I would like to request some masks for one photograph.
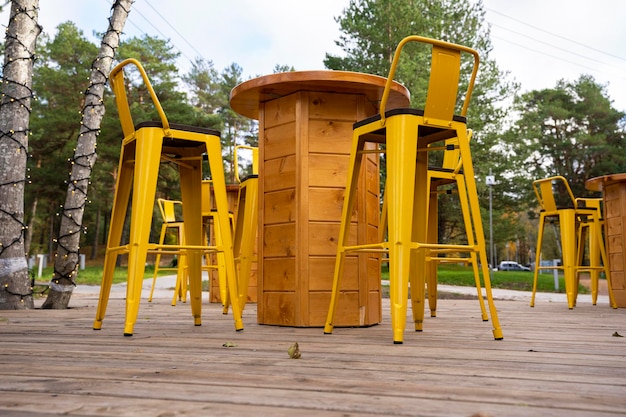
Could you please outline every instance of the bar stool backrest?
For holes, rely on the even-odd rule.
[[[598,210],[601,216],[602,212],[602,205],[603,199],[601,198],[591,198],[579,197],[575,199],[577,206],[583,208],[592,208]]]
[[[458,96],[461,67],[461,53],[469,53],[473,58],[471,76],[464,94],[463,104],[461,109],[460,116],[466,116],[479,65],[479,56],[477,51],[468,47],[434,39],[413,35],[405,38],[400,42],[395,52],[388,76],[380,106],[381,124],[385,124],[385,112],[388,99],[402,50],[408,42],[419,42],[432,45],[430,77],[424,113],[424,117],[440,120],[452,121]]]
[[[164,132],[164,136],[170,136],[169,130],[170,126],[167,118],[156,94],[152,86],[145,70],[139,61],[133,58],[129,58],[119,63],[111,72],[109,78],[114,94],[124,137],[128,137],[135,134],[135,126],[133,122],[130,106],[127,95],[126,90],[124,71],[124,67],[130,64],[134,65],[137,69],[149,93],[152,102],[159,116]]]
[[[182,209],[182,202],[174,200],[168,200],[161,198],[157,200],[160,211],[164,223],[174,223],[180,221],[177,217],[177,210],[179,213]],[[178,211],[176,208],[178,205]]]
[[[234,149],[234,154],[235,168],[234,166],[236,182],[241,183],[244,179],[240,178],[240,173],[239,158],[241,155],[241,150],[245,149],[251,151],[252,161],[252,175],[258,175],[259,171],[258,154],[258,147],[254,147],[245,145],[237,145]]]
[[[543,211],[556,214],[559,209],[570,208],[577,208],[577,204],[575,198],[567,180],[561,176],[555,176],[533,181],[533,189]],[[560,189],[564,192],[559,192]]]

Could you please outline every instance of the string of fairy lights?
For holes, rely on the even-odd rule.
[[[69,173],[69,179],[65,181],[69,194],[73,197],[69,200],[77,204],[70,206],[61,206],[57,216],[62,217],[62,222],[70,222],[70,227],[61,229],[67,229],[67,233],[60,235],[52,241],[57,245],[56,257],[60,254],[66,258],[78,259],[80,246],[74,243],[81,238],[74,236],[81,233],[87,233],[87,227],[82,225],[82,214],[87,204],[92,203],[88,198],[88,188],[91,184],[91,179],[89,175],[85,176],[81,173],[86,172],[90,173],[97,158],[96,147],[83,154],[78,150],[82,147],[75,148],[73,157],[68,159],[71,169]],[[108,76],[100,70],[99,63],[103,58],[99,57],[92,64],[92,70],[97,71],[99,75],[91,78],[91,83],[85,92],[86,102],[82,112],[83,117],[80,123],[79,139],[88,134],[93,134],[97,137],[100,133],[100,126],[86,126],[84,114],[100,111],[104,104],[100,95],[94,92],[94,88],[100,85],[103,90]],[[68,273],[59,270],[55,261],[53,283],[62,285],[64,281],[75,286],[75,278],[77,271],[77,265]],[[115,49],[107,45],[111,51]],[[94,81],[97,77],[98,81]]]
[[[100,119],[96,118],[93,126],[87,124],[91,117],[86,120],[85,115],[96,113],[104,114],[103,92],[108,79],[108,73],[103,70],[102,61],[113,62],[115,47],[103,41],[99,56],[92,62],[90,84],[84,92],[85,98],[77,143],[73,156],[67,160],[70,166],[69,179],[65,181],[69,197],[56,214],[62,218],[60,223],[69,222],[69,227],[60,227],[67,232],[53,240],[57,245],[56,257],[61,256],[75,260],[72,271],[67,272],[59,271],[56,262],[51,287],[57,286],[63,291],[63,286],[76,286],[75,279],[78,268],[80,234],[88,231],[82,224],[82,213],[89,202],[87,192],[91,183],[90,174],[97,157],[95,141],[91,147],[83,138],[87,135],[100,136]],[[26,51],[25,56],[5,61],[3,68],[4,82],[1,105],[10,104],[26,107],[31,113],[30,100],[36,100],[33,90],[29,87],[6,77],[7,69],[18,60],[28,60],[33,61],[37,58],[18,38],[7,34],[6,48],[12,48],[16,42]],[[19,224],[20,233],[4,242],[0,242],[0,257],[9,248],[24,242],[27,226],[23,220],[23,212],[10,212],[0,205],[0,213]],[[28,159],[28,137],[31,133],[28,128],[20,131],[10,130],[6,132],[0,130],[0,141],[10,141],[16,153]],[[32,283],[27,293],[15,291],[7,281],[0,284],[5,293],[20,297],[21,301],[33,295]],[[38,8],[31,10],[20,8],[14,8],[15,14],[11,16],[11,20],[16,19],[19,14],[25,14],[36,22]],[[25,172],[23,177],[0,183],[0,187],[14,187],[31,181]],[[109,35],[113,32],[119,37],[121,31],[114,28],[112,15],[108,20],[109,24],[103,40],[109,39]],[[20,95],[5,94],[8,84],[16,84],[22,87]],[[124,5],[117,0],[112,5],[111,10]],[[123,9],[128,14],[129,10]]]
[[[73,157],[68,159],[71,169],[69,173],[69,179],[65,181],[68,188],[68,193],[65,206],[61,206],[57,216],[61,217],[61,231],[67,231],[52,241],[58,246],[54,257],[62,256],[72,262],[63,262],[62,265],[72,265],[73,269],[67,272],[60,270],[57,262],[54,263],[54,273],[51,284],[55,290],[64,291],[64,287],[71,286],[76,286],[75,278],[78,272],[78,266],[80,233],[87,234],[87,227],[82,225],[82,218],[86,205],[92,203],[88,198],[88,189],[91,184],[90,174],[97,157],[95,139],[92,147],[88,146],[88,141],[82,139],[87,135],[100,136],[100,122],[101,118],[96,120],[95,126],[86,125],[91,118],[85,118],[86,115],[95,113],[104,114],[103,92],[108,79],[108,73],[102,70],[102,65],[104,61],[113,62],[116,48],[106,42],[112,31],[119,37],[121,30],[114,29],[112,17],[109,17],[107,31],[103,38],[99,56],[92,62],[90,83],[84,93],[85,98],[77,143]],[[124,6],[120,1],[116,0],[112,6],[111,10]],[[123,9],[128,14],[129,10]]]
[[[34,44],[28,46],[26,39],[11,33],[7,27],[5,49],[12,52],[11,59],[5,59],[3,66],[2,93],[0,99],[0,104],[6,112],[14,114],[16,119],[26,111],[29,118],[32,110],[31,103],[36,97],[30,86],[30,80],[22,81],[13,78],[20,78],[25,61],[27,67],[32,68],[35,59]],[[18,269],[25,260],[19,257],[12,257],[11,249],[24,241],[27,229],[24,219],[23,208],[17,208],[8,198],[0,203],[0,216],[4,224],[3,227],[10,233],[15,230],[15,235],[8,237],[6,241],[0,242],[0,258],[3,264],[3,269],[10,272],[14,269]],[[26,163],[29,156],[28,149],[28,137],[31,133],[29,128],[16,129],[15,123],[7,123],[15,126],[8,127],[3,125],[0,129],[0,141],[8,154],[14,152],[13,160],[17,166],[26,167]],[[10,171],[14,178],[6,178],[0,185],[2,195],[7,196],[13,194],[18,187],[24,187],[30,180],[26,170],[22,171],[18,169]],[[37,23],[38,11],[37,7],[30,9],[17,5],[11,8],[10,20],[16,24],[27,22],[30,18],[32,27],[41,29]],[[20,302],[24,303],[25,297],[32,297],[32,286],[25,292],[25,286],[7,281],[3,281],[0,285],[3,291],[12,296],[20,298]],[[12,190],[5,189],[11,186]]]
[[[20,243],[23,239],[28,228],[23,221],[23,212],[9,211],[0,205],[0,212],[7,218],[19,225],[20,234],[12,239],[8,242],[0,242],[0,256],[12,246]],[[18,156],[21,154],[28,158],[28,152],[25,145],[26,139],[20,140],[19,137],[26,138],[30,133],[30,129],[16,130],[11,129],[7,132],[0,130],[0,140],[11,140],[17,147],[15,152]],[[23,177],[14,179],[0,183],[0,187],[15,187],[23,183],[30,183],[30,175],[24,175]],[[2,94],[3,104],[8,95]],[[30,90],[26,85],[13,83]],[[4,84],[13,82],[5,79]],[[7,69],[5,64],[4,69]]]

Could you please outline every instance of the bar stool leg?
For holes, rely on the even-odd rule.
[[[242,187],[239,193],[243,193],[243,200],[239,198],[239,205],[243,204],[243,207],[238,207],[238,215],[236,220],[237,224],[235,228],[236,237],[235,238],[236,255],[239,259],[239,302],[242,309],[244,308],[247,301],[248,293],[249,280],[251,272],[257,233],[258,217],[258,178],[249,178],[242,183]]]
[[[199,159],[186,161],[179,165],[179,169],[181,192],[183,204],[183,212],[185,239],[185,245],[200,247],[204,244],[202,236],[202,228],[201,191],[202,177],[201,160]],[[187,250],[185,254],[185,261],[188,273],[189,281],[189,288],[191,309],[194,320],[194,325],[201,326],[202,268],[202,253],[198,250]],[[181,290],[186,290],[184,282],[181,282]]]
[[[228,309],[230,306],[230,295],[228,287],[228,281],[226,278],[226,259],[223,252],[218,252],[215,254],[215,258],[217,273],[217,278],[219,283],[220,295],[220,299],[222,302],[222,314],[228,314]],[[213,237],[214,237],[216,246],[220,247],[224,246],[217,217],[217,212],[215,212],[212,217],[213,221]],[[237,264],[235,264],[235,272],[237,272]],[[233,250],[233,257],[235,254]],[[230,222],[230,215],[229,220]]]
[[[467,239],[470,246],[475,246],[474,232],[472,224],[472,216],[470,212],[468,198],[463,174],[457,174],[450,178],[456,182],[457,190]],[[438,243],[438,194],[437,189],[430,189],[430,195],[428,217],[428,243]],[[435,259],[434,261],[428,261],[426,268],[426,278],[428,285],[428,295],[431,317],[436,317],[437,295],[437,267],[438,263]],[[477,295],[481,311],[481,316],[483,321],[488,321],[488,314],[486,309],[481,287],[479,268],[478,256],[476,252],[470,252],[470,257],[477,291]],[[430,251],[426,249],[427,259],[430,259]]]
[[[481,311],[481,317],[484,322],[489,320],[487,311],[485,305],[484,298],[482,292],[481,284],[480,279],[480,270],[479,265],[480,261],[477,259],[479,258],[476,253],[471,253],[470,256],[472,264],[473,272],[475,280],[475,284],[477,291],[477,298],[478,298]]]
[[[427,174],[428,160],[428,154],[425,152],[416,152],[414,165],[415,167],[413,183],[412,210],[409,212],[413,214],[411,221],[412,227],[412,232],[411,239],[408,241],[413,249],[411,252],[411,269],[409,273],[411,292],[411,304],[415,331],[421,332],[423,327],[425,304],[425,280],[428,274],[427,267],[431,262],[426,262],[426,256],[430,254],[430,250],[426,248],[414,249],[414,242],[429,242],[427,237],[428,233],[428,226],[434,215],[429,212],[430,204],[429,200],[430,192],[430,182]],[[402,162],[408,164],[409,161]],[[403,169],[406,175],[406,169]]]
[[[228,314],[230,304],[226,274],[225,261],[223,253],[218,252],[216,253],[206,253],[204,257],[207,271],[216,270],[217,274],[219,293],[219,298],[222,305],[224,315]],[[203,235],[204,240],[213,238],[215,247],[223,247],[223,242],[220,233],[220,229],[217,220],[217,212],[213,210],[209,214],[205,213],[205,221]],[[206,192],[203,198],[210,199],[209,194]],[[212,279],[210,273],[208,278]]]
[[[472,212],[471,208],[464,175],[456,175],[456,181],[464,224],[468,241],[468,245],[481,247],[479,243],[480,237],[475,231],[472,221],[481,221],[480,212]],[[479,264],[484,264],[482,259],[479,263],[480,254],[480,250],[479,253],[471,252],[470,255],[479,304],[481,311],[481,316],[483,321],[488,321],[489,317],[486,309],[480,281]],[[489,267],[487,263],[486,269],[490,275]],[[486,256],[486,247],[482,244],[485,249]]]
[[[600,247],[598,243],[598,239],[594,237],[596,233],[602,233],[599,225],[594,222],[588,226],[587,234],[589,238],[589,255],[590,265],[599,267],[601,265],[600,260]],[[593,306],[597,304],[598,289],[599,281],[599,270],[595,269],[590,272],[591,283],[592,301]],[[583,244],[584,240],[583,240],[578,243]],[[606,264],[604,264],[605,268]]]
[[[152,302],[154,291],[156,285],[156,281],[161,260],[161,253],[157,253],[155,257],[155,263],[152,283],[151,288],[148,299],[148,302]],[[166,232],[167,228],[167,224],[164,222],[162,225],[159,240],[159,245],[162,245],[165,240]]]
[[[581,222],[577,228],[577,236],[576,240],[577,244],[576,261],[576,266],[579,267],[584,265],[584,254],[588,235],[591,241],[596,239],[590,234],[590,226],[585,222]],[[590,270],[590,277],[592,297],[592,305],[596,305],[596,300],[594,297],[594,276],[595,270]],[[575,277],[576,289],[580,283],[580,271],[578,268],[575,273]],[[590,268],[595,265],[592,259],[591,249],[592,245],[590,240],[589,245],[589,252]],[[597,285],[596,290],[597,292]]]
[[[110,222],[110,226],[104,263],[103,276],[95,320],[93,326],[94,330],[100,330],[102,326],[102,322],[106,313],[118,252],[110,249],[120,245],[124,226],[134,173],[134,164],[126,162],[126,159],[132,159],[135,155],[127,156],[127,150],[123,148],[120,157],[120,161],[118,169],[118,175]]]
[[[153,210],[154,206],[158,171],[162,146],[162,136],[154,134],[154,129],[147,129],[148,133],[138,132],[136,140],[135,169],[129,241],[128,268],[128,280],[126,304],[126,318],[124,332],[124,336],[132,336],[138,312],[143,282]]]
[[[576,248],[575,217],[575,213],[574,209],[563,209],[559,211],[559,221],[561,238],[562,258],[564,271],[565,287],[567,296],[568,308],[573,309],[576,304],[576,298],[577,292],[576,283],[576,270],[575,266],[576,258]]]
[[[391,318],[394,344],[402,344],[406,322],[409,276],[416,287],[416,296],[421,292],[423,298],[424,284],[423,267],[420,274],[411,276],[411,243],[414,235],[419,233],[414,232],[413,221],[414,216],[420,219],[419,224],[426,219],[424,209],[414,211],[415,180],[416,176],[417,145],[416,141],[418,136],[416,124],[402,124],[396,127],[392,120],[387,121],[387,173],[386,192],[389,198],[389,205],[395,209],[388,211],[389,271],[390,286]],[[416,232],[424,233],[421,241],[425,241],[425,226]],[[420,308],[423,317],[423,303]],[[411,300],[415,303],[422,300]],[[424,179],[427,177],[424,169]],[[415,140],[406,140],[413,137]]]
[[[537,289],[539,270],[541,259],[542,242],[543,238],[545,223],[545,216],[541,212],[539,220],[538,233],[536,249],[535,260],[535,267],[533,281],[533,287],[530,304],[530,307],[534,307],[535,303],[535,296]]]
[[[425,277],[427,285],[428,295],[428,301],[431,317],[436,317],[438,278],[437,280],[438,262],[434,261],[427,261],[425,269]],[[429,202],[428,221],[428,243],[438,243],[438,195],[436,191],[431,190]],[[429,250],[426,251],[426,256],[430,257],[431,255]]]
[[[478,200],[478,195],[475,180],[475,175],[466,131],[458,131],[460,153],[464,171],[465,182],[470,208],[470,212],[474,214],[472,217],[474,229],[476,236],[476,244],[478,248],[480,261],[482,268],[484,285],[490,314],[492,323],[492,331],[495,339],[499,340],[503,339],[503,335],[495,305],[493,299],[490,278],[490,274],[486,254],[486,250],[485,237],[480,214],[480,208]]]
[[[189,272],[187,262],[187,256],[185,252],[180,252],[178,256],[176,285],[171,304],[172,306],[176,306],[177,300],[181,300],[185,304],[187,300],[187,296],[189,277]],[[184,234],[184,230],[179,230],[179,240],[180,244],[184,244],[185,240]]]
[[[229,294],[236,295],[229,297],[232,307],[234,322],[236,331],[243,330],[242,311],[239,304],[237,280],[237,276],[234,262],[232,234],[229,213],[221,153],[221,148],[219,142],[214,144],[207,143],[208,160],[213,180],[213,186],[217,212],[217,226],[220,230],[220,234],[222,238],[226,277]]]
[[[220,297],[223,309],[222,313],[225,315],[228,314],[230,303],[230,295],[226,275],[225,258],[224,253],[220,252],[215,254],[216,263],[216,267],[218,274]],[[213,217],[214,235],[216,246],[223,247],[223,242],[219,226],[219,225],[215,216]],[[235,270],[237,270],[236,265],[235,266]]]
[[[600,222],[599,215],[593,215],[593,222],[592,226],[594,229],[589,232],[595,236],[595,238],[599,254],[603,264],[608,288],[609,299],[609,303],[611,307],[615,309],[618,308],[617,304],[614,297],[613,290],[611,274],[608,257],[606,252],[606,248],[602,234],[602,230],[600,226]]]

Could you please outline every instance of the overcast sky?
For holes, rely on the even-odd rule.
[[[235,62],[243,68],[245,78],[270,73],[277,64],[294,66],[297,70],[322,69],[325,53],[342,54],[334,42],[340,37],[339,27],[335,19],[348,4],[348,0],[136,0],[125,28],[125,36],[155,35],[167,39],[181,52],[180,66],[183,73],[189,68],[189,62],[199,56],[212,61],[216,69],[220,70]],[[521,83],[523,91],[554,87],[559,79],[574,81],[582,74],[590,74],[600,83],[607,85],[609,96],[618,110],[626,111],[626,0],[523,0],[484,0],[487,23],[491,25],[493,49],[491,56],[503,70],[509,71],[512,78]],[[85,36],[96,42],[93,31],[104,32],[110,14],[111,0],[40,0],[40,21],[46,33],[53,35],[58,24],[70,20],[83,30]],[[7,25],[9,16],[6,11],[0,15],[0,23]]]

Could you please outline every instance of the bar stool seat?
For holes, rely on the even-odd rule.
[[[348,169],[348,175],[339,234],[332,292],[324,333],[333,333],[334,319],[346,255],[355,252],[388,252],[392,327],[394,344],[403,344],[409,286],[410,282],[413,318],[416,331],[421,331],[423,324],[426,263],[439,254],[466,252],[479,259],[482,267],[484,284],[492,320],[494,338],[498,340],[503,337],[492,296],[484,237],[475,181],[465,117],[478,68],[478,53],[471,48],[417,36],[409,36],[401,41],[395,52],[382,100],[379,114],[354,124],[352,147]],[[457,137],[475,236],[475,241],[470,240],[467,244],[443,244],[429,242],[428,236],[430,188],[428,173],[428,153],[434,144]],[[388,235],[386,240],[377,242],[359,240],[355,246],[348,244],[355,200],[357,180],[364,155],[374,152],[381,152],[381,144],[386,154],[386,178],[385,191],[388,201]],[[402,49],[409,41],[427,44],[431,49],[430,81],[424,109],[403,108],[384,111]],[[473,67],[460,116],[454,114],[460,77],[461,53],[473,55]]]
[[[186,254],[189,280],[190,303],[195,326],[201,325],[201,267],[202,251],[210,250],[224,254],[227,280],[231,291],[237,293],[237,281],[232,250],[232,236],[228,222],[228,209],[219,131],[208,128],[175,124],[169,122],[142,66],[136,59],[126,59],[111,70],[110,81],[114,93],[124,137],[122,146],[106,251],[100,295],[93,329],[100,330],[105,315],[117,257],[121,254],[128,254],[128,282],[126,302],[125,336],[132,336],[139,308],[147,255],[165,249],[163,245],[149,242],[150,230],[160,164],[165,161],[176,165],[179,171],[185,238],[185,245],[168,245],[168,249],[177,249]],[[203,156],[207,158],[213,181],[216,205],[223,243],[212,247],[207,247],[202,237],[201,192]],[[131,64],[138,70],[160,120],[141,123],[134,126],[124,78],[124,67]],[[233,300],[233,314],[235,330],[243,330],[243,325],[238,300]],[[121,243],[128,204],[132,201],[128,243]]]

